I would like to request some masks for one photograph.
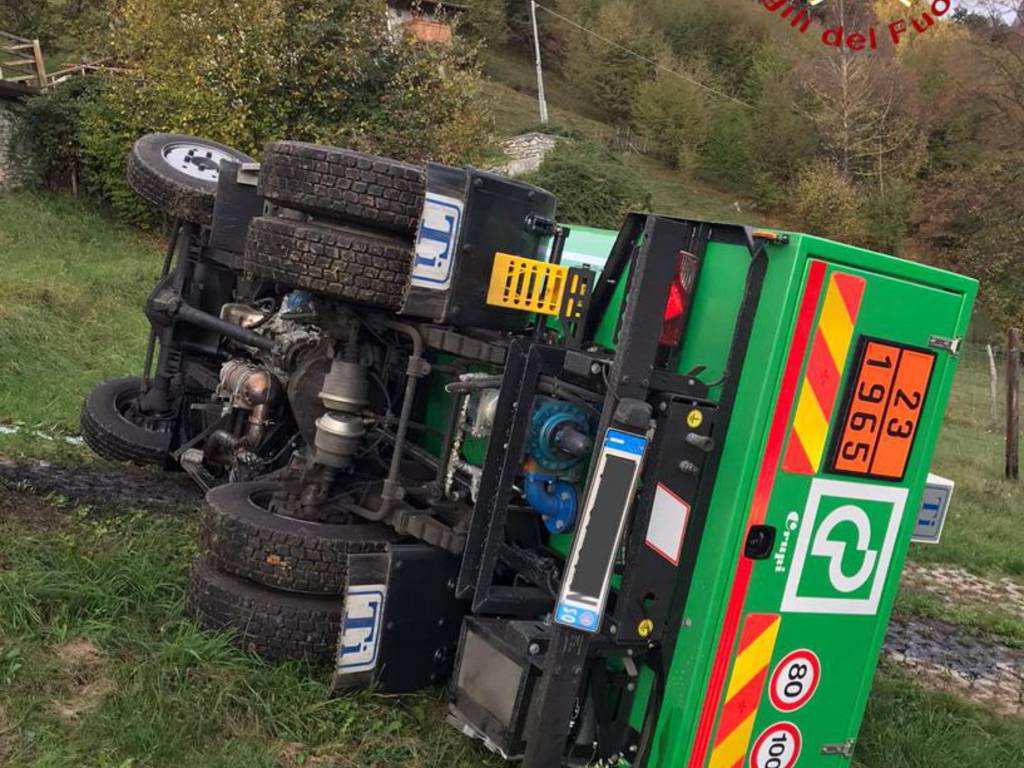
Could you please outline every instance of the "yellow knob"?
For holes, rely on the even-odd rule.
[[[654,622],[650,619],[643,619],[638,625],[637,632],[640,637],[645,638],[651,634],[654,628]]]

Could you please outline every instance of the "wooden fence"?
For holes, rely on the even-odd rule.
[[[39,41],[22,38],[0,31],[0,81],[27,91],[43,90],[49,85],[46,67]]]

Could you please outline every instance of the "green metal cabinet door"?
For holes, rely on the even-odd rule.
[[[699,596],[711,627],[706,647],[686,648],[684,634],[675,652],[703,658],[685,662],[703,685],[677,713],[675,722],[660,722],[654,764],[696,768],[839,768],[846,766],[859,729],[946,404],[956,360],[943,344],[965,332],[974,293],[973,282],[854,249],[832,252],[829,244],[808,238],[807,249],[821,243],[821,254],[802,252],[796,261],[790,308],[792,321],[778,337],[786,346],[772,377],[774,396],[765,413],[765,435],[746,444],[757,457],[742,509],[735,513],[721,550],[729,576],[717,597]],[[759,526],[776,541],[762,555],[745,548],[751,526]]]

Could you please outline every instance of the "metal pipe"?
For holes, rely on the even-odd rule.
[[[405,392],[395,438],[394,447],[388,474],[382,489],[381,512],[382,516],[387,515],[401,498],[401,488],[398,481],[400,467],[405,446],[417,382],[430,371],[422,357],[424,346],[421,334],[413,325],[380,318],[377,322],[384,327],[406,335],[412,340],[413,350],[408,362]]]
[[[156,327],[151,323],[142,375],[142,393],[146,392],[150,385],[151,371],[157,336]],[[176,220],[173,227],[165,254],[159,279],[163,280],[169,273],[174,253],[176,249],[182,227],[182,223]]]
[[[197,309],[187,304],[182,301],[175,312],[176,319],[217,333],[247,346],[251,346],[266,352],[271,351],[274,345],[271,340],[249,330],[225,321],[215,316]]]

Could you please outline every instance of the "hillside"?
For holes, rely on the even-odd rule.
[[[715,186],[665,166],[658,161],[632,151],[621,152],[622,159],[643,177],[651,194],[653,211],[663,214],[767,225],[781,223],[777,214],[761,209],[751,196],[739,190]],[[534,130],[545,130],[539,123],[535,72],[533,62],[518,51],[505,46],[493,46],[484,50],[484,72],[491,82],[489,91],[499,137],[508,137]],[[545,87],[550,119],[547,132],[575,134],[599,143],[608,143],[616,134],[616,127],[601,121],[597,112],[590,108],[577,89],[555,70],[545,72]]]

